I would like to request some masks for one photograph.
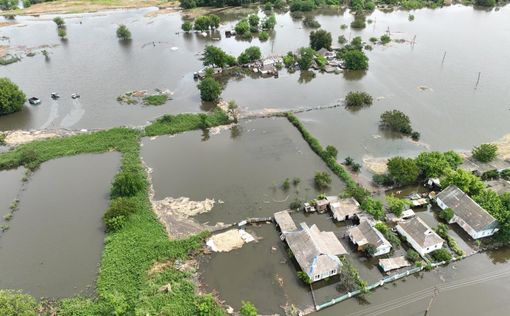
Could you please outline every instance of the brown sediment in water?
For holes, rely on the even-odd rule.
[[[13,25],[18,24],[16,21],[3,21],[1,22],[0,23],[0,27],[4,27]]]

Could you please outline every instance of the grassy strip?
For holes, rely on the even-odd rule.
[[[189,273],[172,268],[150,276],[147,272],[154,263],[168,260],[187,259],[192,252],[202,247],[206,233],[197,235],[185,240],[170,241],[164,229],[153,212],[148,195],[148,183],[144,180],[144,186],[132,199],[137,205],[136,212],[129,217],[125,225],[117,231],[108,233],[103,251],[97,283],[97,299],[78,297],[63,299],[58,304],[59,315],[192,315],[224,315],[223,311],[210,295],[198,296],[195,292],[195,288],[189,277]],[[122,153],[122,164],[120,172],[129,173],[147,178],[140,159],[140,139],[143,133],[137,130],[125,128],[115,128],[109,130],[61,138],[42,140],[19,146],[13,150],[0,154],[0,170],[24,165],[32,169],[51,159],[85,153],[100,153],[114,150]],[[201,115],[186,115],[180,118],[153,124],[153,132],[169,131],[175,133],[197,128],[196,122],[200,122]],[[207,122],[216,125],[223,121],[223,115],[216,112],[207,117]],[[13,304],[18,297],[8,293],[7,301]],[[29,307],[26,315],[31,315]],[[0,315],[3,309],[0,305]],[[166,291],[161,288],[172,289]]]
[[[220,109],[216,109],[209,114],[190,114],[164,115],[145,128],[145,134],[148,136],[153,136],[180,133],[186,131],[223,125],[231,123],[226,113]]]

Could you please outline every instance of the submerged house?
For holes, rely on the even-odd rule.
[[[343,221],[354,218],[358,214],[362,212],[360,205],[353,197],[345,199],[341,199],[335,202],[330,203],[329,207],[332,213],[333,217],[336,221]]]
[[[415,217],[411,219],[400,223],[396,227],[396,228],[400,235],[404,236],[414,249],[422,256],[431,252],[439,249],[443,247],[444,240],[427,225],[420,217]]]
[[[321,232],[315,224],[310,227],[305,223],[300,223],[300,229],[294,231],[285,233],[285,239],[295,258],[301,268],[308,276],[314,282],[330,277],[339,273],[342,265],[338,256],[346,254],[347,252],[333,232]]]
[[[480,238],[494,235],[498,230],[498,224],[497,220],[455,185],[450,185],[436,196],[436,204],[442,209],[450,208],[453,211],[454,215],[448,223],[456,223],[474,239],[478,239]]]
[[[379,256],[390,252],[391,248],[391,243],[384,237],[382,233],[373,226],[372,226],[368,220],[362,220],[359,225],[349,229],[348,234],[350,239],[357,247],[359,251],[363,251],[370,245],[374,247],[375,251],[371,256]]]

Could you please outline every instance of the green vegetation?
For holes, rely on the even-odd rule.
[[[323,190],[329,188],[330,185],[332,181],[330,176],[327,172],[323,171],[317,171],[315,174],[314,178],[314,182],[318,189]]]
[[[36,311],[37,303],[34,297],[27,294],[24,294],[19,291],[7,290],[0,290],[0,315],[27,316],[35,316],[37,315]]]
[[[344,63],[344,67],[348,70],[367,70],[369,66],[368,63],[368,58],[363,51],[355,50],[349,50],[343,54],[342,59]]]
[[[474,0],[474,3],[479,6],[486,7],[494,7],[497,3],[497,1],[495,0]]]
[[[480,146],[476,147],[472,150],[472,154],[475,159],[481,162],[489,162],[495,159],[497,155],[497,146],[493,144],[481,144]]]
[[[506,180],[510,180],[510,169],[505,169],[507,170],[503,170],[500,174],[501,177]]]
[[[275,27],[277,22],[276,19],[276,15],[273,13],[269,15],[262,21],[261,26],[263,30],[270,31],[274,30],[274,26]]]
[[[410,158],[394,157],[389,160],[387,164],[388,168],[388,175],[396,184],[401,186],[411,184],[417,181],[419,173],[419,169],[414,160]]]
[[[339,258],[343,264],[339,275],[340,281],[340,287],[349,292],[356,291],[354,290],[359,290],[363,293],[365,292],[368,285],[368,283],[360,277],[359,273],[355,266],[347,259],[344,257]]]
[[[384,207],[381,201],[376,200],[371,198],[366,198],[360,203],[361,209],[362,209],[371,215],[377,220],[379,220],[383,219],[385,214]]]
[[[203,55],[202,61],[205,66],[214,66],[222,68],[226,66],[232,66],[236,64],[236,58],[224,52],[221,48],[210,45],[206,45]]]
[[[380,38],[380,40],[381,44],[385,45],[391,42],[391,40],[390,36],[385,34],[386,35],[382,35]]]
[[[238,59],[238,63],[242,65],[242,64],[246,64],[251,63],[260,59],[261,57],[261,52],[259,47],[255,46],[251,46],[239,55]]]
[[[420,255],[414,250],[412,249],[408,249],[406,254],[406,258],[411,262],[416,262],[420,259]]]
[[[143,99],[145,105],[152,105],[156,106],[158,105],[162,105],[166,103],[168,99],[168,96],[165,94],[159,94],[157,95],[153,95],[145,96]]]
[[[211,76],[206,76],[197,86],[200,91],[200,96],[202,101],[214,102],[218,100],[220,96],[222,91],[222,87],[220,83],[217,81]]]
[[[320,28],[321,26],[321,24],[312,16],[306,16],[304,20],[303,19],[303,24],[305,27],[312,28]]]
[[[346,43],[347,41],[346,37],[343,35],[339,35],[338,40],[337,38],[338,43],[342,45]]]
[[[0,132],[0,145],[5,145],[6,134]]]
[[[189,32],[193,29],[193,25],[190,21],[186,21],[182,24],[181,29],[185,32]]]
[[[439,214],[439,217],[447,222],[451,222],[449,221],[454,217],[454,213],[452,209],[451,208],[447,208],[442,210],[441,210]]]
[[[226,113],[219,109],[216,109],[205,116],[205,122],[206,126],[202,126],[204,125],[201,114],[190,114],[164,115],[145,128],[145,134],[148,136],[152,136],[168,134],[175,134],[187,131],[228,124],[231,123]],[[1,165],[1,159],[0,161],[0,167]]]
[[[259,40],[263,42],[268,40],[269,38],[269,33],[265,31],[261,31],[259,34]]]
[[[399,238],[388,226],[381,222],[375,225],[375,228],[381,232],[387,240],[391,243],[394,248],[399,248],[401,244],[401,242]]]
[[[119,197],[112,200],[111,204],[103,216],[103,220],[104,220],[107,231],[115,231],[120,230],[124,226],[127,221],[129,216],[135,212],[137,208],[136,200],[124,197]]]
[[[242,301],[241,304],[242,304],[241,307],[240,312],[241,316],[257,316],[258,314],[257,308],[250,302],[246,301]]]
[[[357,108],[365,106],[371,106],[373,102],[373,98],[368,93],[359,91],[352,91],[347,94],[347,95],[345,99],[345,103],[347,107],[352,107]]]
[[[463,160],[461,156],[456,153],[452,151],[448,151],[443,153],[435,151],[430,152],[421,152],[415,160],[416,164],[420,170],[420,174],[423,179],[440,177],[445,174],[447,170],[451,169],[455,170],[461,164]]]
[[[394,195],[390,195],[385,197],[388,204],[389,208],[390,211],[398,217],[400,217],[405,210],[407,210],[412,203],[408,200],[406,199],[402,199],[392,196]]]
[[[289,8],[291,12],[301,11],[302,12],[306,12],[311,11],[317,7],[316,2],[313,0],[291,0],[289,3]]]
[[[298,277],[303,283],[308,285],[312,283],[312,281],[310,277],[306,273],[302,271],[298,271],[297,274]]]
[[[452,259],[452,255],[451,254],[447,249],[443,248],[436,250],[431,253],[432,258],[437,262],[448,262]]]
[[[281,190],[287,191],[290,187],[290,181],[287,177],[282,183],[281,188],[283,189]]]
[[[62,28],[65,24],[64,19],[62,17],[58,16],[54,18],[53,21],[57,26],[58,28]]]
[[[364,29],[366,26],[365,17],[362,15],[356,15],[354,20],[351,22],[350,27],[353,29]]]
[[[330,156],[336,159],[336,158],[338,154],[338,150],[333,146],[330,145],[326,146],[326,151],[328,154]]]
[[[314,31],[311,32],[309,37],[310,39],[310,47],[317,51],[321,49],[322,48],[331,49],[332,39],[331,33],[321,29],[320,30]]]
[[[131,39],[131,33],[127,27],[125,25],[121,24],[122,25],[119,25],[116,31],[116,34],[119,39],[126,41]]]
[[[413,131],[410,121],[409,117],[402,112],[397,110],[391,110],[389,111],[385,111],[380,117],[380,127],[395,132],[401,133],[405,135],[410,135]]]
[[[215,29],[219,27],[221,21],[219,17],[217,15],[211,14],[212,15],[201,16],[197,17],[194,21],[194,26],[192,27],[196,30],[203,31],[207,31],[211,29]]]
[[[244,38],[251,38],[251,28],[248,20],[246,19],[242,19],[235,25],[235,29],[236,35],[241,37]]]
[[[26,96],[17,85],[7,78],[0,78],[0,116],[20,111],[22,108],[26,100]],[[5,136],[1,138],[5,140]]]
[[[58,28],[57,31],[58,36],[62,39],[65,39],[67,35],[66,29],[64,28]]]
[[[469,195],[475,195],[479,194],[483,190],[485,186],[481,179],[471,173],[471,172],[460,169],[456,170],[447,170],[446,174],[441,180],[441,185],[446,188],[450,185],[455,185],[463,191]]]

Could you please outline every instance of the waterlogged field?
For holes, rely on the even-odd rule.
[[[147,165],[153,169],[152,177],[157,201],[166,197],[188,197],[196,201],[215,199],[216,203],[211,212],[197,216],[198,221],[214,224],[218,222],[231,223],[250,217],[268,217],[277,211],[289,208],[290,203],[296,199],[303,201],[316,197],[320,193],[335,195],[341,192],[344,186],[337,177],[332,174],[318,156],[313,153],[297,131],[286,119],[259,119],[242,123],[232,129],[223,131],[216,135],[204,135],[198,131],[170,137],[164,135],[154,139],[143,139],[142,156]],[[326,171],[333,180],[329,189],[321,190],[316,188],[313,180],[316,171]],[[281,188],[286,178],[289,182],[289,189]],[[298,185],[293,183],[294,178],[300,179]]]
[[[2,234],[0,240],[0,288],[21,289],[37,297],[68,297],[77,294],[92,295],[94,291],[98,265],[103,247],[104,229],[102,215],[107,207],[109,198],[108,194],[111,181],[119,166],[119,155],[115,153],[98,155],[82,155],[74,157],[56,159],[45,163],[33,173],[20,196],[19,206],[9,222],[9,229]],[[19,170],[6,172],[19,173]]]

